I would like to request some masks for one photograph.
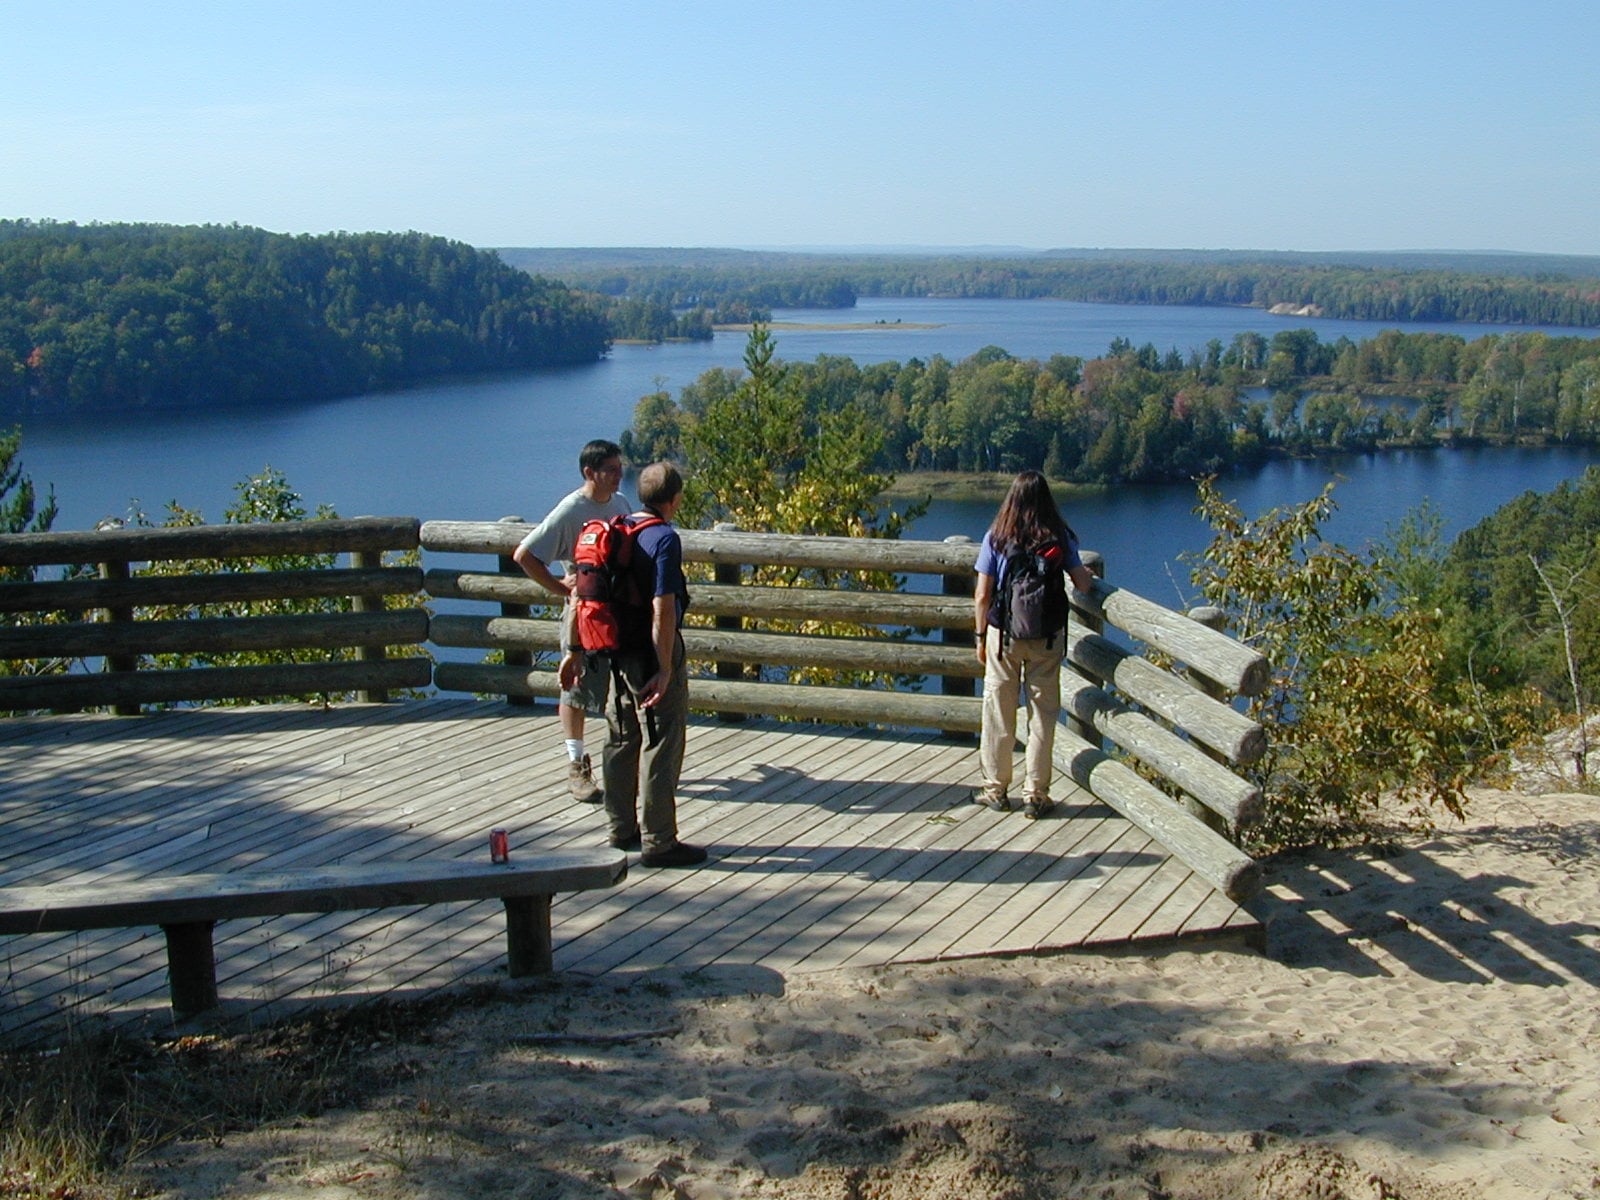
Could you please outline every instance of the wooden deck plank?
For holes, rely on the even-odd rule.
[[[1051,947],[1072,947],[1091,943],[1093,931],[1116,905],[1135,893],[1149,879],[1154,865],[1141,862],[1144,857],[1160,857],[1148,835],[1131,826],[1095,860],[1096,879],[1077,878],[1065,889],[1053,914],[1060,918],[1049,929]],[[1082,884],[1082,894],[1074,894],[1074,888]]]
[[[1009,855],[1045,852],[1063,859],[1094,824],[1093,818],[1079,820],[1077,828],[1056,825],[1060,816],[1021,827],[1034,837],[1019,842],[1024,835],[1016,820],[1001,816],[986,822],[972,821],[979,835],[962,848],[955,870],[946,870],[943,863],[934,871],[943,875],[937,888],[925,889],[906,907],[899,921],[882,929],[873,940],[874,957],[882,955],[885,962],[940,956],[949,946],[949,927],[961,924],[960,913],[984,900],[978,893],[990,886],[1010,866]],[[1085,805],[1062,805],[1058,813],[1084,809]],[[860,952],[845,961],[845,966],[860,961],[864,954]],[[927,945],[930,938],[939,938],[938,948]]]
[[[1192,873],[1187,866],[1170,858],[1166,858],[1143,872],[1143,876],[1125,894],[1099,897],[1104,909],[1101,920],[1078,938],[1080,942],[1091,941],[1097,945],[1118,945],[1130,940],[1132,933],[1176,891]],[[1051,913],[1044,925],[1030,928],[1025,932],[1043,946],[1057,945],[1057,930],[1070,923]],[[1129,872],[1129,883],[1135,880]]]
[[[79,789],[80,810],[89,808],[83,819],[67,823],[62,809],[52,801],[65,785],[89,769],[72,757],[35,756],[29,770],[52,781],[52,792],[31,802],[37,805],[37,818],[5,823],[19,833],[16,839],[9,838],[1,860],[19,854],[32,856],[42,872],[55,864],[37,853],[44,845],[58,845],[63,862],[80,862],[100,852],[114,852],[116,847],[104,843],[137,836],[154,820],[171,824],[209,804],[216,787],[225,784],[250,792],[280,788],[290,774],[270,766],[270,756],[289,756],[294,749],[270,734],[253,745],[264,748],[249,756],[198,753],[195,746],[219,744],[189,736],[171,741],[171,751],[162,749],[167,741],[159,729],[138,730],[140,753],[100,763],[90,786]],[[324,767],[334,776],[341,764]],[[269,758],[266,766],[255,760]],[[136,723],[144,718],[125,718]]]
[[[951,827],[966,828],[969,822],[980,829],[990,823],[988,811],[960,805],[966,784],[944,785],[941,794],[930,795],[928,805],[917,810],[914,825],[893,816],[877,825],[860,827],[826,853],[817,854],[812,871],[787,890],[782,902],[763,906],[764,925],[747,933],[740,947],[739,961],[757,961],[768,953],[780,953],[798,965],[861,918],[868,906],[865,896],[887,879],[892,888],[898,877],[911,877],[918,872],[911,856]],[[923,854],[931,868],[942,855]],[[931,822],[930,817],[950,818],[951,825]],[[977,832],[969,828],[963,837]],[[909,842],[913,851],[903,849]]]
[[[1016,854],[992,855],[953,889],[960,893],[960,903],[952,905],[945,918],[902,952],[909,959],[930,960],[982,953],[994,947],[995,927],[986,924],[994,914],[1008,904],[1038,907],[1030,898],[1015,901],[1020,872]],[[1035,836],[1052,839],[1050,853],[1057,861],[1058,880],[1052,885],[1052,897],[1077,876],[1091,870],[1095,857],[1123,831],[1123,823],[1108,809],[1095,802],[1071,806],[1034,825],[1047,827]],[[1042,843],[1021,843],[1031,856]]]
[[[1143,923],[1129,935],[1130,943],[1172,937],[1214,889],[1200,877],[1191,873],[1160,907],[1150,914]]]
[[[1089,902],[1114,879],[1119,860],[1111,856],[1143,846],[1148,837],[1117,817],[1108,817],[1081,840],[1070,856],[1034,869],[1024,880],[1016,874],[1031,864],[1020,862],[1009,880],[1003,873],[998,883],[1042,882],[1051,886],[1041,889],[1008,888],[1010,894],[997,899],[963,937],[946,948],[942,956],[988,952],[994,948],[1014,945],[1033,948],[1025,939],[1013,939],[1016,929],[1044,904],[1059,912],[1075,911],[1076,907]]]
[[[895,764],[928,765],[924,748],[910,745],[895,754],[880,752],[873,761],[875,779],[856,781],[825,802],[826,813],[800,813],[783,826],[770,831],[772,849],[740,865],[746,882],[734,886],[741,892],[730,920],[721,922],[722,934],[696,940],[693,950],[699,960],[755,961],[748,952],[740,953],[738,947],[743,941],[789,921],[797,893],[803,896],[816,876],[829,874],[831,864],[865,842],[890,836],[883,831],[896,823],[920,825],[926,821],[926,809],[919,805],[904,813],[863,814],[861,806],[883,796],[884,787],[899,784]]]
[[[757,719],[739,723],[694,719],[678,809],[684,838],[713,846],[714,861],[697,871],[635,870],[619,889],[557,897],[552,917],[557,970],[595,973],[752,961],[782,972],[1029,949],[1037,943],[1125,944],[1252,929],[1254,919],[1175,864],[1118,816],[1071,789],[1058,813],[1035,823],[961,803],[979,775],[975,745],[922,734],[870,733]],[[162,872],[485,854],[488,828],[511,828],[514,854],[605,842],[604,812],[569,798],[555,710],[454,699],[317,711],[302,706],[173,712],[140,719],[81,716],[0,720],[0,883],[108,873],[133,877]],[[218,977],[231,1014],[271,1015],[320,997],[426,992],[504,971],[504,922],[499,904],[483,903],[225,922],[217,929]],[[48,1029],[68,1010],[167,1025],[164,940],[156,929],[139,929],[5,939],[10,971],[0,991],[0,1031]]]
[[[736,916],[753,902],[769,913],[780,887],[768,885],[769,873],[792,882],[817,865],[808,858],[804,871],[795,862],[799,840],[840,822],[858,823],[849,808],[855,798],[870,794],[877,786],[871,782],[854,782],[841,789],[838,783],[861,770],[861,740],[833,737],[832,756],[816,751],[805,758],[810,775],[797,773],[791,763],[778,759],[776,777],[780,784],[749,805],[743,818],[719,823],[719,860],[693,873],[700,878],[696,887],[676,881],[667,873],[656,873],[654,885],[641,880],[632,887],[640,895],[636,910],[620,915],[612,922],[606,942],[593,948],[596,961],[578,960],[587,969],[614,969],[648,951],[669,962],[686,939],[695,942],[697,961],[714,961],[715,931],[696,928],[688,934],[681,932],[698,913],[697,898],[708,893],[711,908],[729,902],[728,917],[717,922],[720,928],[739,923]],[[662,921],[667,912],[678,937],[663,936]],[[743,882],[720,882],[718,875],[744,875]],[[913,748],[902,744],[891,748],[890,753],[912,754]],[[753,846],[765,847],[753,855],[748,853]]]
[[[758,959],[740,951],[745,942],[786,919],[794,904],[795,893],[806,893],[817,876],[830,874],[830,862],[848,852],[851,840],[869,836],[874,827],[855,811],[826,811],[836,804],[796,803],[779,826],[756,830],[766,838],[762,846],[745,846],[756,852],[725,860],[735,877],[703,892],[687,915],[717,914],[717,927],[668,947],[667,963],[693,955],[695,962],[754,962]],[[846,802],[876,790],[871,783],[855,785],[839,796]]]

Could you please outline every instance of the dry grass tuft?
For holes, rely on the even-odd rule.
[[[359,1052],[403,1039],[426,1042],[429,1029],[446,1014],[482,999],[469,991],[434,1000],[408,1003],[375,1003],[300,1017],[254,1032],[154,1040],[109,1033],[68,1035],[61,1046],[46,1050],[0,1051],[0,1200],[121,1200],[143,1194],[134,1168],[149,1153],[176,1139],[219,1139],[227,1133],[318,1114],[356,1101],[388,1081],[363,1065]]]

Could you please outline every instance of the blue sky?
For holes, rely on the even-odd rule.
[[[1593,0],[1206,3],[803,0],[774,3],[336,0],[179,3],[0,0],[7,40],[0,72],[0,216],[86,221],[233,222],[292,232],[419,229],[484,246],[1066,246],[1294,249],[1485,249],[1600,254],[1600,5]]]

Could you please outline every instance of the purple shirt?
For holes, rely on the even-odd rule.
[[[994,577],[997,592],[1006,585],[1007,555],[1001,553],[992,543],[992,531],[986,531],[980,549],[976,565],[977,573]],[[1064,568],[1069,572],[1083,565],[1079,552],[1077,539],[1069,533],[1060,540],[1065,556]]]

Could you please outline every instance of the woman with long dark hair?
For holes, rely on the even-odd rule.
[[[1076,535],[1063,519],[1043,475],[1030,469],[1017,475],[980,547],[974,603],[977,657],[985,669],[980,753],[984,784],[971,795],[974,802],[1001,811],[1009,811],[1016,735],[1016,710],[1025,688],[1029,719],[1023,800],[1024,815],[1035,820],[1055,807],[1050,797],[1053,738],[1060,705],[1060,669],[1065,646],[1066,578],[1081,592],[1092,591],[1093,575],[1080,560]]]

